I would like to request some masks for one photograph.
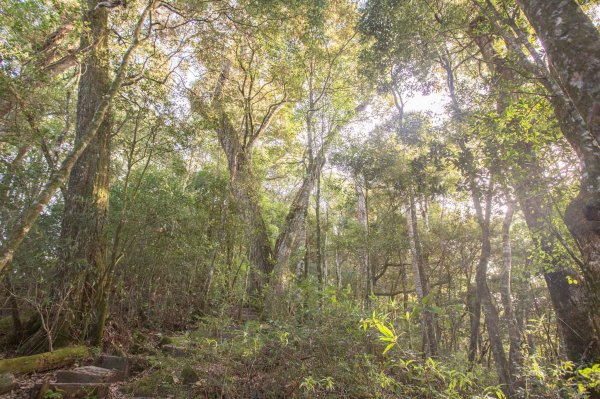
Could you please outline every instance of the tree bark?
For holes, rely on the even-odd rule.
[[[519,0],[518,2],[540,39],[548,55],[549,63],[548,71],[542,58],[531,45],[517,27],[512,26],[517,34],[517,39],[503,31],[499,26],[498,12],[488,3],[488,9],[493,10],[495,15],[488,15],[489,19],[503,35],[504,39],[517,53],[522,64],[527,66],[528,62],[520,51],[521,46],[525,46],[534,58],[534,66],[542,79],[541,83],[550,91],[552,102],[565,137],[574,148],[582,160],[582,185],[580,193],[569,205],[565,213],[565,221],[571,233],[578,242],[584,261],[581,267],[588,291],[588,300],[587,307],[593,317],[596,341],[600,339],[600,313],[594,310],[600,307],[600,163],[598,153],[598,144],[600,120],[600,68],[600,33],[574,0]],[[572,125],[574,120],[577,125],[575,129],[563,129],[565,122]],[[571,103],[578,112],[570,112],[569,107]]]
[[[285,289],[291,279],[291,274],[288,268],[289,259],[297,243],[297,235],[302,229],[306,221],[310,195],[317,179],[317,175],[323,166],[325,161],[322,150],[309,166],[300,189],[296,193],[288,212],[285,223],[277,239],[275,247],[276,260],[275,263],[276,284],[279,290]],[[306,254],[309,254],[308,233],[306,230],[305,234],[306,250]],[[305,271],[308,266],[309,257],[305,257]]]
[[[481,302],[477,290],[477,285],[471,286],[471,282],[467,295],[467,303],[469,311],[470,329],[469,338],[468,361],[468,365],[469,371],[473,369],[477,356],[479,345],[481,314]]]
[[[316,250],[316,258],[317,272],[318,282],[321,289],[323,288],[325,279],[325,275],[322,252],[322,240],[321,211],[320,203],[321,197],[321,173],[320,168],[317,171],[316,182],[315,205],[315,220],[316,228],[315,232]]]
[[[561,86],[570,98],[588,126],[597,141],[600,141],[600,83],[600,34],[592,21],[583,11],[575,0],[516,0],[536,32],[546,51],[551,68],[557,76]]]
[[[83,338],[98,337],[102,334],[99,329],[103,312],[99,307],[104,295],[101,283],[106,271],[106,227],[109,198],[109,181],[111,122],[110,110],[107,110],[94,138],[83,152],[73,167],[69,179],[61,231],[61,248],[60,261],[56,276],[57,289],[63,292],[72,286],[70,311],[75,311],[75,331],[82,332]],[[83,11],[83,22],[86,28],[81,37],[81,47],[94,47],[87,53],[82,65],[83,72],[79,82],[78,92],[76,126],[76,143],[84,137],[93,119],[95,112],[110,89],[110,72],[108,42],[108,10],[104,7],[97,7],[98,0],[88,0]]]

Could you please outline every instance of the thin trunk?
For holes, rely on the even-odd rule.
[[[5,280],[6,289],[9,296],[9,300],[11,317],[13,325],[13,331],[14,337],[17,341],[23,332],[23,327],[17,299],[14,293],[14,288],[11,281],[10,277],[10,273],[7,273]]]
[[[342,287],[341,263],[341,260],[339,254],[339,249],[336,243],[335,254],[335,261],[336,269],[335,267],[336,275],[336,284],[337,288],[341,289]]]
[[[302,248],[305,252],[306,250],[305,246],[307,238],[306,219],[306,214],[305,217],[305,221],[301,224],[300,229],[297,240],[298,240],[298,243],[302,243],[303,248]],[[304,272],[304,255],[303,257],[297,261],[295,272],[295,276],[298,281],[303,278]]]
[[[318,282],[321,289],[324,285],[324,274],[322,254],[321,219],[321,211],[320,207],[321,193],[321,174],[319,169],[317,172],[316,184],[315,203],[315,218],[316,228],[315,232],[316,254],[316,260]]]
[[[423,340],[425,351],[427,356],[437,356],[438,351],[435,330],[433,314],[431,311],[431,301],[428,275],[423,256],[418,226],[417,213],[415,202],[413,186],[409,187],[409,205],[407,211],[407,228],[411,251],[413,274],[417,296],[423,309],[421,319],[423,330]]]
[[[490,223],[492,203],[492,191],[493,187],[491,179],[485,195],[485,209],[482,203],[482,195],[474,176],[471,175],[470,180],[473,201],[477,217],[477,220],[481,230],[481,251],[476,273],[476,278],[477,292],[483,310],[485,323],[488,333],[491,348],[493,355],[497,373],[503,390],[507,396],[511,397],[512,393],[512,382],[510,370],[504,349],[500,329],[500,319],[487,284],[487,272],[489,261],[491,254],[491,242]]]
[[[323,278],[325,286],[329,285],[328,279],[329,281],[329,271],[327,255],[328,240],[328,236],[329,216],[329,212],[328,205],[329,204],[325,203],[325,225],[323,233],[323,243],[321,251],[321,255],[323,267]]]
[[[510,230],[514,213],[514,203],[509,200],[502,227],[502,248],[503,268],[502,272],[501,297],[504,309],[504,317],[508,327],[509,343],[509,365],[513,378],[517,373],[519,368],[523,363],[523,358],[521,350],[522,341],[521,338],[521,333],[518,326],[513,305],[511,288],[512,280],[512,252],[511,245]]]
[[[361,270],[360,275],[363,275],[364,287],[363,295],[365,306],[370,308],[370,299],[372,292],[372,282],[369,252],[369,227],[367,201],[367,190],[365,178],[361,175],[355,175],[355,192],[357,200],[357,209],[358,221],[365,235],[364,245],[361,246],[360,251],[360,260]]]

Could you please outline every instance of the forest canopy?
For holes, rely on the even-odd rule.
[[[132,363],[115,379],[86,381],[94,397],[361,398],[600,398],[600,3],[594,0],[0,0],[0,395],[24,395],[33,388],[38,398],[89,397],[60,379],[81,369],[59,371],[92,356],[106,373],[116,356]]]

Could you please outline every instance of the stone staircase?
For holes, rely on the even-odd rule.
[[[82,399],[92,397],[96,399],[103,399],[108,397],[110,388],[112,384],[126,380],[129,375],[129,359],[124,357],[102,355],[96,359],[94,365],[78,367],[70,370],[61,370],[56,373],[55,381],[48,381],[41,384],[37,384],[33,389],[30,396],[31,399],[41,399],[50,391],[59,392],[63,399]]]

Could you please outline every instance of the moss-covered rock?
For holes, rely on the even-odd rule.
[[[182,382],[186,385],[188,385],[193,384],[199,380],[199,377],[195,370],[189,365],[185,365],[182,370],[181,376]]]
[[[18,386],[14,377],[12,374],[4,373],[0,373],[0,395],[7,393],[14,389]]]

